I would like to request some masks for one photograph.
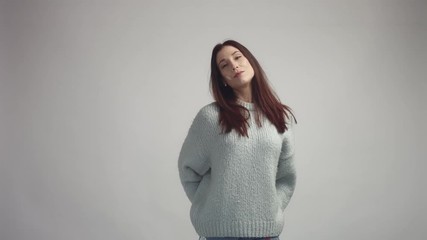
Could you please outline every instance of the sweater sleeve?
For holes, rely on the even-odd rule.
[[[276,178],[276,187],[278,196],[281,203],[281,207],[284,211],[289,203],[294,191],[296,182],[296,173],[294,163],[295,149],[294,132],[293,134],[294,126],[294,119],[291,117],[291,121],[288,127],[288,130],[284,133],[284,137],[280,156],[279,160],[277,173]]]
[[[181,149],[178,160],[178,164],[180,180],[188,198],[192,202],[194,196],[203,177],[209,171],[208,156],[208,141],[210,136],[209,127],[210,123],[208,114],[205,109],[201,109],[194,119],[188,132]]]

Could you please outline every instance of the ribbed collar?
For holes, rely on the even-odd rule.
[[[254,103],[245,102],[245,101],[239,99],[238,98],[236,102],[241,105],[248,109],[250,111],[254,111],[255,109]]]

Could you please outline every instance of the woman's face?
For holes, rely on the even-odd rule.
[[[226,84],[235,89],[239,89],[248,86],[254,76],[254,71],[251,65],[246,57],[236,48],[232,46],[225,46],[217,53],[216,60],[217,65]]]

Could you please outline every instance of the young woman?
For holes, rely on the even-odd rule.
[[[290,108],[282,103],[270,87],[261,66],[248,49],[236,41],[229,40],[215,46],[212,52],[210,86],[215,101],[201,108],[194,119],[180,151],[178,162],[180,180],[188,197],[192,204],[190,212],[191,221],[197,233],[208,240],[225,239],[278,239],[284,225],[284,212],[294,192],[296,177],[294,162],[294,139],[293,130],[296,120]]]

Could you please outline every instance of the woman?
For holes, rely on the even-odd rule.
[[[296,177],[294,165],[294,138],[292,129],[296,121],[289,107],[281,103],[269,85],[261,66],[248,49],[236,41],[229,40],[215,46],[212,52],[210,85],[215,101],[201,108],[192,123],[181,149],[178,162],[180,179],[186,193],[192,204],[190,214],[192,223],[197,233],[208,240],[221,239],[278,239],[284,225],[284,211],[294,192]]]

